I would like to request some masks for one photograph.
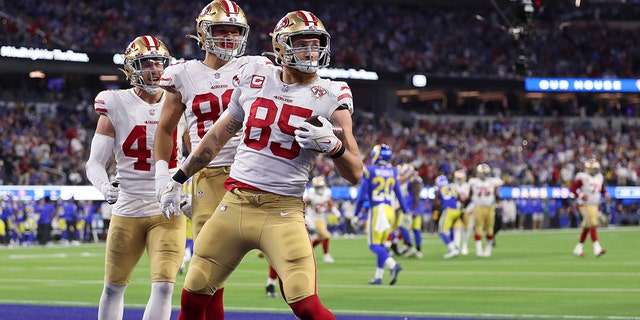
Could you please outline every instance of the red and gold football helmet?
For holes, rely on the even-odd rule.
[[[477,166],[476,171],[477,176],[482,179],[487,178],[491,175],[491,169],[489,165],[485,163],[482,163]]]
[[[589,158],[591,159],[586,160],[584,165],[587,172],[588,173],[593,176],[600,172],[600,165],[598,161],[594,158]]]
[[[326,186],[326,180],[324,176],[322,175],[321,175],[314,177],[312,180],[312,186],[318,193],[322,193],[322,192]]]
[[[164,70],[170,63],[172,58],[167,48],[163,42],[154,36],[145,35],[137,37],[128,45],[124,55],[124,69],[120,69],[126,76],[132,86],[140,87],[146,91],[152,94],[159,92],[160,88],[157,84]],[[147,76],[145,81],[145,74]]]
[[[467,175],[465,170],[461,169],[459,169],[454,172],[454,182],[458,184],[460,184],[465,183],[467,179]]]
[[[234,1],[226,0],[214,0],[202,9],[196,21],[196,27],[197,35],[186,35],[197,40],[200,47],[204,50],[215,55],[219,58],[226,61],[244,54],[246,48],[249,31],[249,26],[244,12]],[[234,26],[239,28],[239,37],[229,37],[226,35],[222,37],[214,37],[213,28],[220,25],[229,26]]]
[[[330,36],[323,24],[313,13],[306,11],[300,10],[290,12],[283,17],[278,23],[271,34],[274,53],[276,57],[276,63],[284,66],[291,67],[306,73],[312,73],[317,71],[317,69],[329,65],[330,57]],[[320,47],[309,47],[293,48],[293,37],[299,35],[313,35],[318,37],[320,41]],[[296,55],[305,52],[318,52],[318,60],[301,60]]]

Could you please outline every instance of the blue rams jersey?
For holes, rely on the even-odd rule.
[[[436,189],[437,196],[441,199],[442,209],[458,209],[458,196],[457,191],[454,185],[448,184],[449,185],[442,186]]]
[[[365,166],[361,182],[360,191],[356,203],[355,214],[359,213],[365,200],[369,200],[370,207],[374,207],[384,205],[392,206],[392,202],[394,197],[398,198],[401,207],[404,212],[408,212],[408,210],[398,182],[398,177],[397,168],[390,166],[377,166]]]

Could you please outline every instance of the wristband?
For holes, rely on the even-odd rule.
[[[173,178],[173,180],[181,184],[182,184],[188,180],[188,178],[182,169],[178,169],[178,170],[174,175],[172,178]]]
[[[346,149],[343,144],[341,146],[338,151],[333,154],[330,155],[331,158],[334,159],[340,158],[344,153]]]

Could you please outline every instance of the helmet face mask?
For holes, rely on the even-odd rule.
[[[594,158],[592,158],[585,161],[585,169],[590,175],[594,176],[598,173],[600,172],[600,165],[598,161]]]
[[[162,89],[157,85],[165,68],[168,67],[172,59],[164,43],[155,37],[151,36],[140,36],[135,39],[128,45],[124,55],[124,68],[119,70],[124,72],[127,78],[132,86],[139,87],[151,94],[159,92]]]
[[[326,186],[326,181],[324,176],[320,175],[321,176],[317,176],[312,179],[312,186],[318,194],[322,194],[323,193]]]
[[[390,147],[388,145],[384,144],[379,144],[375,146],[374,146],[370,154],[371,162],[372,164],[377,165],[385,165],[389,163],[392,157],[392,151]]]
[[[278,23],[271,34],[273,48],[277,63],[284,66],[293,68],[305,73],[315,73],[319,68],[329,66],[330,56],[330,36],[323,24],[315,15],[310,12],[301,10],[291,12],[284,16]]]
[[[482,179],[487,178],[489,177],[491,173],[491,169],[489,165],[485,163],[482,163],[477,166],[476,171],[477,176]]]
[[[250,29],[244,12],[235,2],[228,0],[215,0],[204,7],[196,20],[196,24],[197,36],[187,36],[197,40],[201,49],[213,54],[219,58],[226,61],[243,55],[246,49],[248,34]]]
[[[454,182],[460,184],[466,182],[467,176],[466,172],[464,170],[460,169],[454,172]]]

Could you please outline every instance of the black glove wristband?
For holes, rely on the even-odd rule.
[[[184,172],[180,169],[178,169],[178,170],[174,175],[172,178],[177,182],[181,184],[182,184],[188,180],[188,178]]]
[[[344,145],[341,145],[340,149],[336,152],[335,153],[330,155],[331,158],[333,159],[340,158],[344,153],[346,149],[345,149]]]

